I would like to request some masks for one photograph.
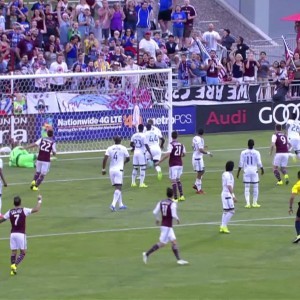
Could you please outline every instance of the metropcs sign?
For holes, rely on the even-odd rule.
[[[298,120],[300,116],[300,102],[298,103],[281,103],[272,107],[268,106],[264,107],[260,109],[258,115],[259,121],[263,124],[270,124],[274,123],[283,125],[287,122],[290,117],[291,113],[296,113],[296,116]]]

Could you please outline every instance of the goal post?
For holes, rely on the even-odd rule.
[[[12,140],[25,144],[33,142],[39,138],[45,136],[48,129],[53,127],[55,139],[57,143],[58,153],[75,153],[104,151],[112,143],[111,138],[116,135],[122,136],[124,144],[129,146],[130,137],[136,130],[133,113],[135,106],[139,108],[138,122],[146,124],[149,119],[153,120],[155,126],[161,129],[164,136],[169,140],[171,139],[173,117],[172,98],[172,69],[141,69],[139,70],[115,70],[107,72],[82,72],[38,75],[34,74],[26,75],[20,74],[0,76],[0,90],[1,96],[0,101],[0,147],[9,146]]]

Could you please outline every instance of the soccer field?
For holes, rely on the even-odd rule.
[[[153,169],[147,171],[145,182],[150,186],[146,189],[130,188],[132,164],[126,165],[123,199],[129,209],[112,213],[109,208],[112,199],[113,189],[107,176],[101,175],[103,153],[70,155],[61,155],[52,164],[51,169],[40,189],[44,199],[41,212],[27,218],[28,250],[27,255],[19,267],[17,276],[10,277],[9,222],[0,225],[0,278],[2,299],[219,299],[298,299],[299,246],[291,243],[295,236],[294,217],[288,215],[288,203],[292,184],[297,180],[298,164],[290,161],[290,185],[277,187],[271,166],[273,161],[269,155],[269,149],[272,132],[247,132],[204,136],[206,144],[215,157],[205,157],[206,173],[202,181],[206,195],[196,195],[192,188],[195,177],[191,163],[191,152],[184,159],[184,172],[182,179],[186,201],[178,204],[178,213],[182,223],[174,228],[182,258],[190,262],[188,266],[178,266],[169,245],[151,255],[146,266],[142,261],[142,252],[147,250],[158,241],[159,229],[155,224],[152,212],[158,200],[164,199],[166,188],[169,184],[167,162],[162,164],[164,175],[163,180],[159,182]],[[246,147],[248,138],[254,138],[256,149],[260,150],[266,174],[261,177],[259,201],[261,208],[245,209],[244,191],[241,177],[235,181],[236,213],[229,225],[230,235],[219,234],[219,227],[222,211],[220,196],[221,190],[221,175],[227,160],[234,160],[236,173],[240,152]],[[3,213],[12,207],[12,197],[18,194],[22,197],[24,206],[31,207],[35,206],[37,194],[28,188],[34,171],[29,169],[9,169],[6,158],[4,170],[9,186],[3,189]],[[187,151],[191,151],[191,135],[179,138],[186,146]],[[294,212],[298,209],[295,203]]]

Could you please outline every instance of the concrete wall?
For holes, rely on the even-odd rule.
[[[224,0],[229,4],[246,17],[249,21],[253,23],[257,26],[267,34],[272,37],[278,37],[282,35],[290,34],[294,34],[293,22],[286,22],[280,20],[282,17],[297,13],[300,13],[300,2],[295,0],[250,0]]]

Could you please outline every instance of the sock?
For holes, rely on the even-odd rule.
[[[276,169],[273,171],[274,175],[278,181],[281,181],[281,177],[279,171]]]
[[[287,174],[287,171],[285,167],[281,167],[281,171],[283,175]]]
[[[35,181],[39,178],[40,174],[39,172],[36,172],[33,179]]]
[[[114,207],[115,207],[117,202],[118,202],[121,192],[120,190],[116,189],[113,196],[113,200],[111,205]]]
[[[22,261],[24,258],[26,254],[23,252],[21,252],[16,261],[16,265],[19,265]]]
[[[300,221],[295,221],[295,228],[298,236],[299,234],[300,236]]]
[[[0,213],[1,215],[2,207],[2,195],[0,193]]]
[[[177,188],[177,184],[176,183],[172,183],[172,187],[173,191],[174,199],[178,199]]]
[[[182,184],[180,181],[180,180],[177,181],[177,185],[179,192],[179,193],[181,197],[183,195],[183,191]]]
[[[124,205],[122,201],[122,193],[120,190],[119,198],[118,199],[118,203],[119,207],[125,206]]]
[[[138,169],[137,171],[137,168],[133,168],[132,175],[132,184],[134,184],[136,179]]]
[[[227,227],[226,216],[228,212],[226,211],[224,211],[222,215],[222,222],[221,226],[223,227]]]
[[[37,187],[41,184],[44,179],[44,175],[40,174],[40,175],[36,181],[36,185]]]
[[[142,167],[140,167],[140,185],[142,185],[144,183],[146,171],[146,167],[144,166]]]
[[[195,182],[195,185],[197,189],[197,191],[200,191],[202,188],[202,180],[197,178]]]
[[[180,260],[179,252],[178,248],[176,244],[172,244],[172,250],[177,260]]]
[[[253,204],[257,204],[258,197],[259,193],[259,185],[260,184],[257,183],[253,184]]]
[[[225,217],[226,219],[226,227],[228,223],[229,223],[235,212],[234,210],[230,210],[230,212],[229,210]]]
[[[11,264],[15,264],[16,260],[16,255],[11,255]]]
[[[146,253],[147,256],[151,255],[151,254],[160,248],[158,244],[154,244],[156,245],[153,245],[151,249],[149,249]]]
[[[250,205],[250,185],[249,183],[245,183],[244,193],[247,206],[248,205]]]
[[[160,166],[156,166],[155,169],[158,173],[161,172],[161,167]]]

